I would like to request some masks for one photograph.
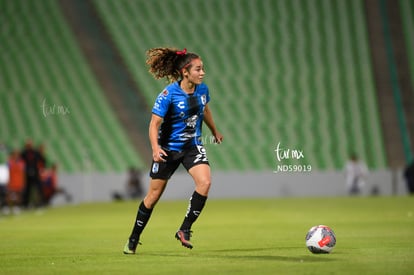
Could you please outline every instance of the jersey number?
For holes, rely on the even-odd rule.
[[[193,163],[196,163],[200,161],[207,162],[208,162],[208,161],[205,148],[203,146],[197,145],[197,147],[199,154],[197,154],[195,159]]]

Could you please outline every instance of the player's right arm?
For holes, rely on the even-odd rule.
[[[152,156],[154,161],[157,162],[163,162],[167,161],[163,157],[163,156],[167,156],[167,153],[162,149],[158,143],[158,132],[163,120],[163,118],[155,114],[152,114],[151,119],[149,126],[149,138],[152,150]]]

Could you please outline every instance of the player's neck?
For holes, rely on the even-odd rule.
[[[195,84],[191,82],[185,81],[187,80],[183,80],[180,82],[180,86],[183,91],[188,94],[190,94],[194,93],[195,88]]]

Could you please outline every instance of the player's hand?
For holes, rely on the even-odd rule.
[[[160,147],[156,148],[158,149],[153,150],[153,161],[156,162],[166,162],[166,157],[169,155]]]
[[[224,138],[223,135],[219,132],[217,132],[213,134],[215,141],[216,145],[217,144],[223,143],[222,142]]]

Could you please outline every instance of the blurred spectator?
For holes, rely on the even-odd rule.
[[[0,142],[0,208],[1,208],[6,205],[6,194],[7,190],[8,174],[8,169],[6,164],[8,155],[8,148],[4,143]]]
[[[40,178],[40,171],[44,168],[45,162],[45,158],[38,151],[33,148],[32,140],[27,140],[24,148],[21,153],[21,157],[25,164],[25,174],[26,184],[23,192],[22,203],[22,207],[27,208],[31,205],[31,200],[32,190],[36,190],[38,197],[38,201],[33,204],[36,206],[41,206],[42,202],[44,201],[43,196],[41,183]]]
[[[368,170],[366,165],[363,161],[359,160],[357,155],[355,154],[351,154],[350,158],[346,164],[345,169],[345,179],[346,187],[350,195],[356,195],[360,194],[361,190],[365,185],[365,179],[368,175]]]
[[[406,180],[406,183],[408,188],[409,194],[414,194],[414,160],[412,160],[411,163],[408,164],[404,171],[404,176]]]
[[[143,194],[143,191],[141,177],[141,172],[137,168],[131,167],[130,167],[128,171],[128,178],[126,186],[126,194],[124,195],[118,192],[114,192],[113,195],[113,200],[134,199],[141,198]]]
[[[43,168],[44,170],[47,164],[46,152],[45,145],[42,143],[37,146],[37,151],[39,155],[40,161],[39,165],[40,173]]]
[[[70,202],[72,199],[71,195],[68,194],[65,189],[59,187],[58,185],[57,164],[52,164],[52,166],[48,169],[44,169],[41,174],[41,178],[43,195],[43,205],[49,205],[54,196],[60,194],[64,195],[67,202]]]
[[[2,208],[4,210],[3,206],[4,207],[7,205],[6,202],[7,186],[9,178],[9,172],[8,167],[6,163],[0,163],[0,208]]]
[[[131,167],[129,170],[129,177],[127,185],[127,192],[130,198],[134,199],[142,197],[143,193],[141,178],[141,173],[138,169]]]
[[[19,206],[21,206],[22,198],[22,194],[25,187],[25,164],[23,160],[20,156],[18,151],[14,149],[10,154],[8,162],[9,176],[9,181],[7,187],[7,203],[10,210],[16,213],[20,212]]]

